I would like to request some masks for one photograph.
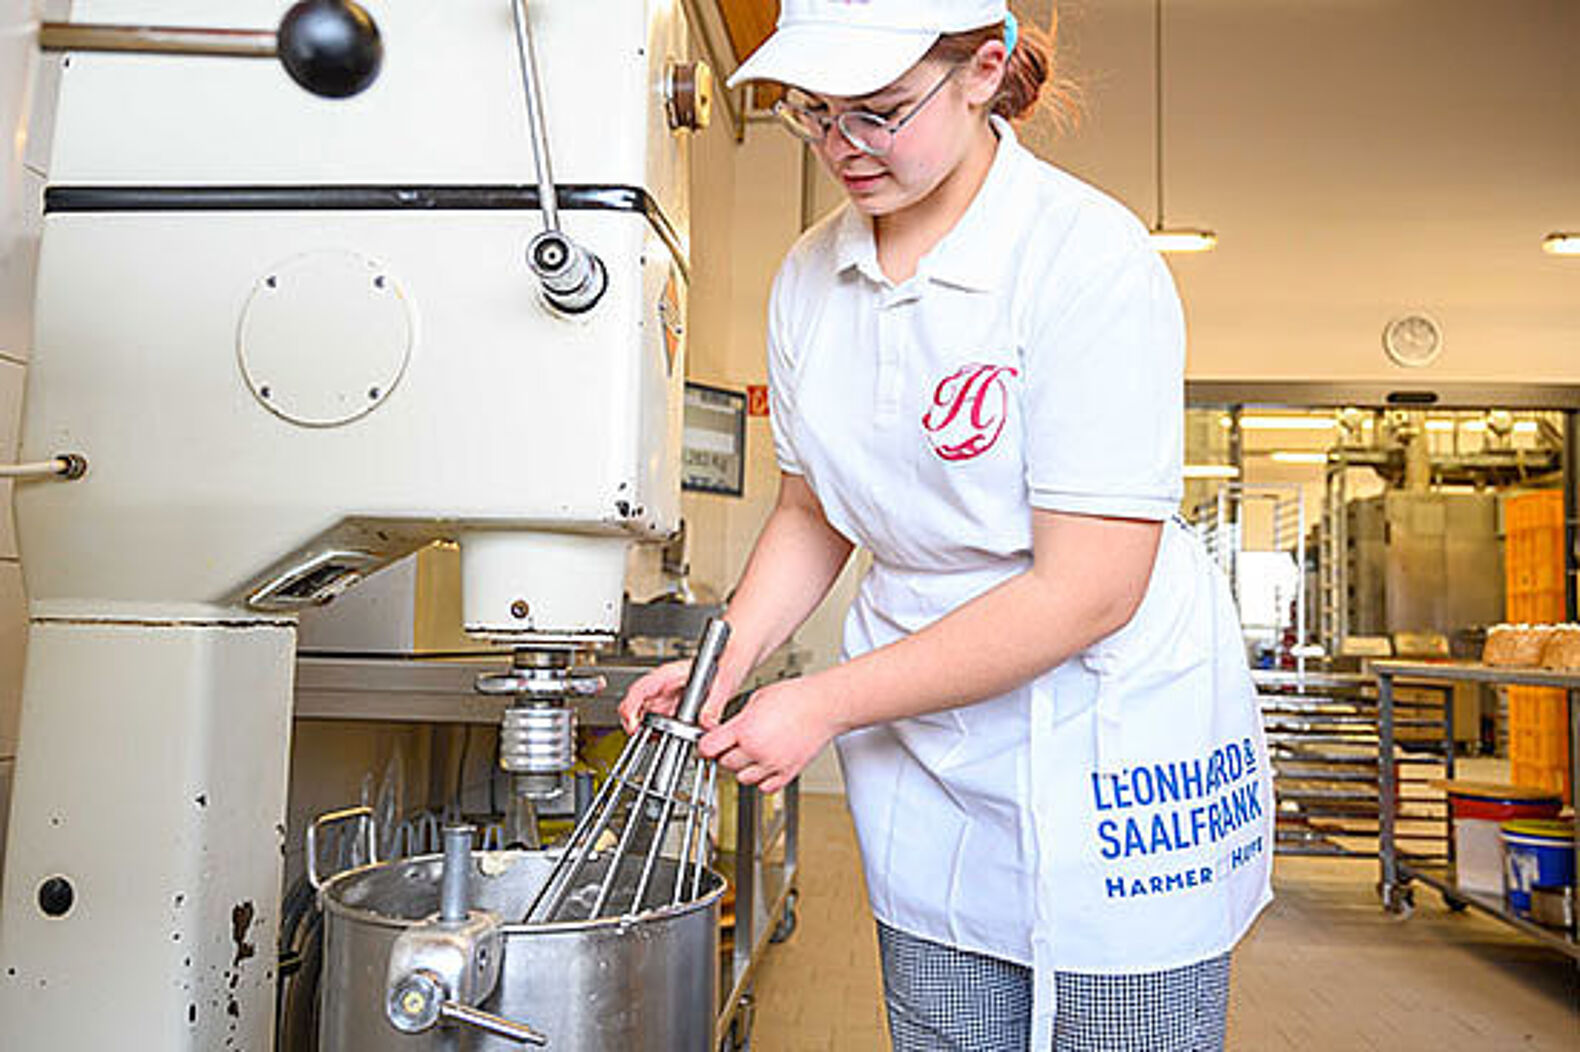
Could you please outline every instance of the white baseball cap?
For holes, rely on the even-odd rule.
[[[849,97],[871,94],[896,80],[921,59],[942,34],[974,30],[1005,21],[1008,12],[1006,0],[782,0],[776,30],[728,79],[729,88],[750,80],[772,80],[823,95]]]

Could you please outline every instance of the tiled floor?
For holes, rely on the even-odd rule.
[[[1364,861],[1280,859],[1276,871],[1278,899],[1236,954],[1230,1047],[1238,1052],[1295,1050],[1405,1052],[1580,1052],[1580,973],[1568,958],[1545,951],[1488,918],[1450,913],[1435,895],[1421,890],[1413,918],[1399,921],[1381,912],[1374,893],[1375,867]],[[886,1048],[874,936],[848,818],[840,797],[809,794],[803,797],[799,927],[789,941],[770,950],[759,971],[752,1052],[884,1052]]]

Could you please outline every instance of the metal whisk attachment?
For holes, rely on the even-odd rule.
[[[557,864],[525,913],[528,924],[624,917],[692,900],[700,894],[711,849],[710,830],[716,796],[717,764],[699,756],[695,747],[703,732],[697,720],[712,683],[730,631],[727,623],[717,618],[708,621],[681,700],[673,719],[649,712],[638,734],[625,747],[593,803],[573,831]]]

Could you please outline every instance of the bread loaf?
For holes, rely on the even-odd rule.
[[[1499,624],[1489,629],[1483,653],[1483,662],[1488,665],[1504,667],[1535,667],[1541,665],[1546,644],[1552,633],[1552,626],[1543,626]]]
[[[1488,628],[1482,654],[1483,663],[1490,666],[1505,667],[1513,665],[1516,646],[1515,635],[1516,626],[1509,624],[1496,624]]]
[[[1555,627],[1548,635],[1543,650],[1541,664],[1546,669],[1562,671],[1580,671],[1580,625],[1568,624]]]

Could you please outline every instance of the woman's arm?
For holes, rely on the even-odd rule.
[[[736,772],[741,781],[773,792],[787,784],[832,736],[891,719],[966,705],[1001,694],[1056,666],[1127,624],[1146,593],[1163,528],[1159,522],[1105,518],[1034,510],[1034,566],[958,608],[921,631],[824,672],[760,689],[743,712],[702,738],[700,750]]]
[[[783,474],[777,503],[763,527],[725,616],[732,632],[701,719],[704,726],[715,726],[723,706],[761,660],[788,639],[823,600],[851,554],[852,544],[828,523],[819,500],[801,475]],[[689,662],[674,662],[650,673],[633,684],[619,708],[627,732],[634,730],[645,711],[673,712],[689,669]]]

